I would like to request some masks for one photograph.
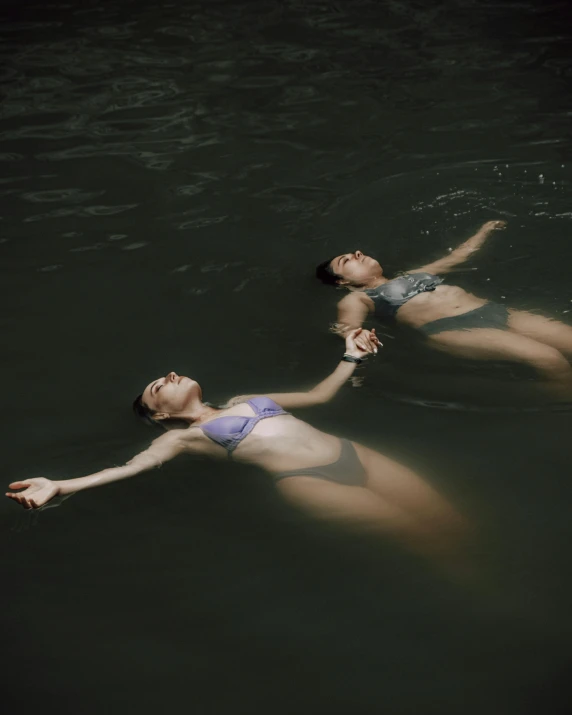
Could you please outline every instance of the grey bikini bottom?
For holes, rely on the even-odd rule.
[[[501,330],[508,330],[508,318],[509,314],[506,306],[492,302],[488,302],[483,306],[460,315],[438,319],[422,325],[418,328],[425,336],[435,335],[442,332],[459,330],[463,331],[481,328],[491,328]]]
[[[295,476],[309,476],[349,486],[364,486],[366,479],[366,473],[360,461],[354,446],[351,442],[345,439],[341,439],[341,452],[339,458],[334,462],[325,466],[303,468],[275,473],[273,477],[275,481]]]

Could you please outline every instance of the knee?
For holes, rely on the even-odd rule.
[[[549,379],[561,379],[570,375],[572,370],[568,361],[561,352],[554,348],[547,347],[530,356],[529,359],[530,364]]]

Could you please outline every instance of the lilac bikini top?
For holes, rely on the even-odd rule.
[[[260,420],[288,413],[268,397],[260,396],[247,401],[254,411],[254,415],[249,417],[236,415],[217,418],[199,427],[207,437],[227,450],[229,456],[250,433]]]

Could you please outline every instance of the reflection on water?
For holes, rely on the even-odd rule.
[[[463,288],[524,310],[539,309],[568,322],[572,310],[568,263],[570,225],[569,30],[558,4],[395,1],[356,0],[352,5],[310,0],[261,3],[219,1],[206,3],[59,3],[3,7],[1,13],[0,197],[3,311],[6,481],[27,476],[77,476],[129,458],[150,436],[130,419],[129,402],[146,377],[173,369],[201,376],[221,403],[230,394],[300,388],[320,378],[341,349],[327,329],[337,298],[313,281],[313,266],[326,256],[355,247],[381,257],[388,272],[439,256],[486,220],[506,218],[510,226],[454,277]],[[389,333],[383,355],[328,410],[309,410],[309,422],[373,446],[418,469],[479,525],[481,554],[496,596],[458,592],[386,545],[315,525],[280,502],[263,474],[189,461],[142,478],[136,500],[127,483],[83,495],[41,515],[31,529],[13,530],[11,503],[2,505],[9,550],[5,563],[13,663],[24,663],[29,676],[26,702],[83,712],[144,712],[191,703],[195,712],[484,712],[537,712],[547,690],[571,700],[560,675],[568,666],[569,599],[570,414],[533,410],[535,403],[525,395],[529,376],[513,366],[472,364],[430,354]]]

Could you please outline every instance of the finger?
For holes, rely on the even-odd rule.
[[[375,341],[377,346],[382,346],[383,344],[379,339],[376,333],[376,331],[374,327],[371,331],[372,337]]]
[[[350,338],[354,339],[364,330],[360,327],[351,331],[348,335]]]
[[[38,506],[36,502],[34,500],[30,499],[29,502],[32,508],[36,509]]]
[[[17,481],[10,484],[9,483],[9,488],[14,489],[19,489],[24,488],[31,485],[32,484],[28,481]]]
[[[370,338],[367,343],[369,351],[374,353],[377,352],[377,346],[375,336],[370,336]]]

